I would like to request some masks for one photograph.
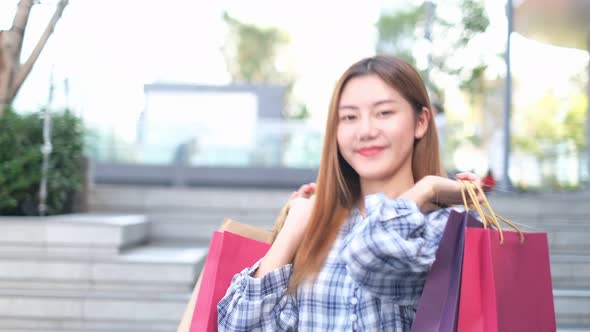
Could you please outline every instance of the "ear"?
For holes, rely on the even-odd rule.
[[[416,118],[415,133],[415,137],[416,139],[420,139],[424,137],[428,129],[429,124],[432,116],[432,112],[427,108],[423,106],[422,111]]]

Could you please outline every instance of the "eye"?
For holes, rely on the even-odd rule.
[[[356,119],[357,117],[356,115],[352,114],[343,114],[345,115],[341,115],[339,119],[341,120],[339,121],[352,121]]]
[[[393,110],[382,110],[377,113],[378,117],[386,117],[390,116],[395,113],[394,112]]]

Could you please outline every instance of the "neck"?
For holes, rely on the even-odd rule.
[[[415,183],[413,178],[413,174],[411,166],[411,159],[407,163],[394,174],[391,177],[382,179],[360,179],[361,196],[357,206],[365,216],[364,201],[364,196],[382,192],[391,198],[396,198],[414,186]]]

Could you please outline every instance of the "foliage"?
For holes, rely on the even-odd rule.
[[[42,158],[41,147],[43,143],[43,112],[39,112],[27,114],[19,114],[9,109],[0,120],[0,215],[33,215],[38,213],[38,195],[41,178],[41,172]],[[52,151],[50,155],[49,170],[47,183],[48,187],[47,205],[49,214],[70,212],[72,208],[73,195],[81,188],[82,172],[83,130],[81,120],[68,110],[57,113],[52,113],[52,126],[51,133]]]
[[[453,76],[462,81],[461,87],[470,93],[482,93],[482,89],[471,88],[471,85],[482,78],[486,68],[485,64],[481,63],[477,64],[473,67],[466,66],[464,62],[452,60],[463,55],[461,51],[468,48],[471,40],[487,30],[490,23],[481,0],[461,0],[457,2],[445,3],[445,6],[454,6],[455,10],[460,11],[460,22],[452,22],[440,15],[431,2],[427,1],[421,5],[401,11],[382,13],[376,25],[378,32],[377,52],[394,54],[403,58],[412,64],[417,65],[416,54],[423,55],[424,51],[415,49],[421,41],[430,44],[428,68],[422,73],[428,87],[437,99],[442,99],[442,88],[430,74]],[[429,31],[431,31],[431,36],[427,37]]]
[[[588,143],[584,132],[586,117],[590,116],[590,114],[587,114],[588,110],[587,103],[588,103],[587,96],[580,94],[573,98],[565,116],[563,122],[563,129],[561,133],[562,140],[569,140],[573,141],[578,151],[579,152],[584,150]]]
[[[227,63],[232,79],[236,82],[258,83],[263,82],[281,82],[285,78],[277,68],[276,63],[277,55],[280,48],[289,42],[289,37],[286,32],[275,27],[262,28],[255,25],[242,22],[224,13],[223,18],[230,31],[230,37],[224,48]]]
[[[402,11],[386,14],[381,14],[376,24],[378,32],[378,39],[376,49],[378,53],[383,53],[394,54],[402,58],[415,66],[415,60],[412,54],[411,49],[413,42],[418,36],[416,31],[418,26],[424,23],[425,17],[425,13],[424,6],[420,6]]]
[[[564,102],[553,95],[549,94],[544,96],[530,107],[523,110],[517,132],[513,140],[513,145],[519,149],[533,154],[540,157],[547,153],[546,150],[561,143],[569,142],[573,142],[578,152],[583,151],[586,143],[585,133],[586,97],[580,94]]]
[[[234,82],[255,84],[268,83],[284,85],[286,93],[285,98],[286,102],[285,113],[289,118],[300,119],[309,117],[306,106],[295,101],[292,93],[295,82],[295,76],[277,65],[280,51],[289,44],[290,38],[287,32],[276,27],[261,27],[240,21],[225,12],[223,18],[229,30],[229,37],[223,49],[228,70]]]

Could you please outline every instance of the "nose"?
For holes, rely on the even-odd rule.
[[[369,116],[365,116],[360,119],[359,123],[358,134],[359,140],[364,141],[372,140],[376,137],[378,133],[378,129],[372,118]]]

